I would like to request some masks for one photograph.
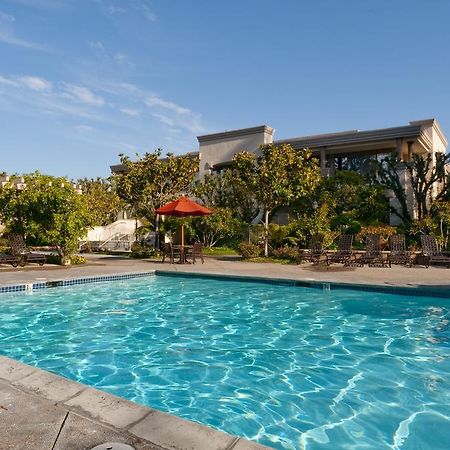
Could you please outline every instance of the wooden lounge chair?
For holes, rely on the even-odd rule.
[[[167,257],[168,257],[171,264],[174,264],[175,260],[175,258],[181,259],[181,252],[179,249],[175,249],[172,245],[171,243],[165,243],[163,247],[162,253],[163,255],[162,263],[164,263],[166,258]]]
[[[21,259],[20,259],[16,256],[10,254],[0,253],[0,264],[10,264],[14,267],[16,267],[20,264],[21,265],[23,265]]]
[[[380,239],[380,235],[374,234],[368,234],[366,237],[366,249],[365,253],[358,258],[357,263],[361,266],[367,263],[369,267],[386,267],[387,262],[382,253]]]
[[[390,253],[388,257],[388,261],[389,267],[392,267],[392,264],[400,264],[412,267],[412,253],[406,250],[405,236],[401,234],[396,234],[391,236],[389,240],[390,249]]]
[[[309,249],[302,253],[302,257],[305,261],[310,262],[315,265],[319,264],[321,262],[326,262],[326,252],[324,251],[323,244],[324,239],[322,235],[315,234],[311,237]]]
[[[450,268],[450,254],[441,251],[438,244],[436,240],[433,236],[427,235],[422,235],[421,237],[422,251],[425,262],[425,266],[428,268],[432,263],[438,263],[445,264]]]
[[[196,258],[200,258],[203,265],[204,261],[203,249],[204,247],[202,243],[194,243],[191,251],[189,255],[188,253],[188,256],[192,256],[192,263],[195,264],[196,262]]]
[[[12,234],[8,236],[8,238],[13,256],[16,256],[21,261],[20,265],[24,265],[29,262],[37,263],[43,266],[46,261],[46,255],[42,253],[32,252],[28,249],[26,245],[22,235],[16,234]]]
[[[355,262],[355,255],[352,249],[353,239],[353,235],[347,234],[343,234],[339,237],[338,244],[338,250],[335,252],[327,252],[327,266],[334,263],[343,264],[346,266],[352,266]]]

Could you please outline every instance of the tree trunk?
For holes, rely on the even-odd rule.
[[[66,254],[66,250],[64,247],[58,246],[57,247],[58,254],[60,258],[60,265],[70,265],[70,255],[68,255]]]
[[[265,218],[264,225],[264,256],[267,257],[269,256],[269,210],[265,209],[264,214]]]

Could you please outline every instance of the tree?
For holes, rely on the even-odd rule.
[[[395,154],[385,158],[378,164],[378,180],[386,188],[391,189],[398,201],[400,208],[391,208],[391,211],[399,217],[405,226],[409,227],[412,222],[412,218],[411,213],[408,208],[407,197],[407,191],[411,188],[416,204],[418,220],[424,219],[429,215],[434,202],[450,198],[450,154],[436,153],[434,156],[428,152],[425,156],[414,154],[410,162],[406,163],[401,162]],[[401,181],[400,173],[406,169],[408,177],[405,177],[405,182]]]
[[[438,201],[433,204],[432,212],[435,218],[438,223],[438,227],[440,235],[441,242],[444,249],[448,248],[450,241],[450,201]]]
[[[389,222],[389,205],[388,200],[385,194],[385,188],[378,184],[374,184],[357,172],[344,170],[336,172],[334,176],[322,178],[317,188],[313,194],[313,197],[319,205],[327,204],[329,209],[329,218],[331,221],[340,219],[351,220],[355,220],[366,225],[372,225]]]
[[[405,187],[400,177],[400,170],[403,170],[401,163],[396,154],[394,154],[385,158],[379,162],[377,176],[376,180],[387,189],[391,189],[398,202],[399,208],[390,206],[390,211],[400,219],[407,228],[412,224],[412,218],[408,208],[407,197]]]
[[[234,216],[231,208],[213,208],[213,214],[207,216],[197,217],[192,219],[189,226],[191,232],[194,237],[208,247],[212,247],[219,243],[225,243],[230,246],[229,241],[236,241],[237,236],[241,242],[242,238],[242,222]]]
[[[247,223],[249,223],[257,216],[259,209],[252,194],[247,190],[245,185],[240,180],[233,169],[228,169],[221,173],[210,175],[206,175],[204,179],[195,183],[193,192],[196,197],[201,198],[208,207],[229,208],[234,216]]]
[[[0,192],[0,202],[1,218],[9,232],[18,233],[35,243],[55,246],[63,264],[78,248],[78,240],[85,236],[88,229],[92,224],[92,218],[88,206],[88,198],[74,189],[71,182],[66,179],[42,175],[38,173],[24,175],[24,185],[19,189],[11,182],[4,185]]]
[[[269,223],[269,216],[277,208],[281,206],[288,206],[303,196],[311,192],[320,180],[320,169],[309,150],[297,151],[287,144],[279,145],[270,144],[260,147],[261,156],[246,152],[238,153],[233,159],[233,164],[237,180],[245,186],[248,191],[253,195],[257,203],[263,208],[264,216],[264,255],[268,257]]]
[[[110,180],[106,180],[101,178],[93,179],[85,179],[79,180],[78,183],[81,187],[83,195],[86,197],[88,209],[92,217],[92,221],[95,225],[104,226],[114,222],[117,218],[118,213],[125,208],[125,203],[117,194]]]
[[[152,153],[146,153],[135,161],[124,155],[120,155],[120,162],[127,167],[127,173],[123,175],[114,175],[114,180],[119,197],[132,207],[134,214],[144,218],[151,223],[155,223],[155,209],[172,200],[181,193],[190,191],[193,181],[198,170],[199,159],[190,155],[178,156],[169,153],[166,158],[160,158],[162,151],[159,149]]]
[[[450,154],[436,153],[434,156],[428,152],[425,156],[413,155],[412,162],[407,164],[407,168],[417,206],[418,218],[420,220],[429,214],[429,209],[435,201],[441,200],[448,196],[450,192]]]

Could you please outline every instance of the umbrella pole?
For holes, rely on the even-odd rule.
[[[182,224],[181,229],[181,243],[183,247],[184,245],[184,224]]]

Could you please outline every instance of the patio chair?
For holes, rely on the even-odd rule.
[[[200,258],[202,262],[203,265],[204,261],[204,257],[203,252],[204,245],[201,243],[194,243],[192,249],[191,248],[191,253],[186,256],[192,256],[192,263],[195,264],[196,262],[196,258]]]
[[[396,234],[389,237],[390,253],[388,257],[388,261],[389,267],[392,267],[392,264],[400,264],[412,267],[412,253],[406,250],[405,236],[402,234]]]
[[[176,248],[173,247],[171,243],[165,243],[163,247],[162,252],[163,257],[162,262],[163,264],[165,261],[166,257],[168,257],[171,264],[174,264],[175,260],[175,258],[177,258],[181,259],[181,253],[180,249]]]
[[[447,267],[450,267],[450,257],[447,252],[442,252],[439,247],[438,243],[434,237],[429,235],[421,235],[422,253],[425,261],[425,265],[427,268],[433,263],[442,263],[447,265]]]
[[[37,263],[41,266],[45,264],[47,258],[45,254],[41,253],[33,252],[28,249],[25,243],[23,236],[19,234],[9,234],[8,238],[11,249],[13,255],[20,259],[20,265],[22,266],[30,262]]]
[[[335,252],[327,252],[327,264],[328,266],[334,263],[344,264],[344,266],[352,266],[355,262],[355,255],[352,249],[353,239],[353,235],[349,234],[343,234],[339,237],[338,244],[338,250]]]
[[[324,251],[323,244],[324,239],[323,235],[314,234],[311,238],[310,243],[309,249],[303,252],[302,256],[305,261],[310,262],[315,265],[316,265],[323,261],[326,261],[326,252]]]
[[[358,265],[362,266],[367,263],[369,267],[386,267],[387,262],[382,253],[381,246],[380,235],[376,234],[368,234],[366,237],[366,249],[364,253],[359,257],[357,261]]]
[[[0,253],[0,264],[10,264],[14,267],[16,267],[20,264],[21,265],[25,265],[21,262],[23,261],[16,256],[10,254]]]

